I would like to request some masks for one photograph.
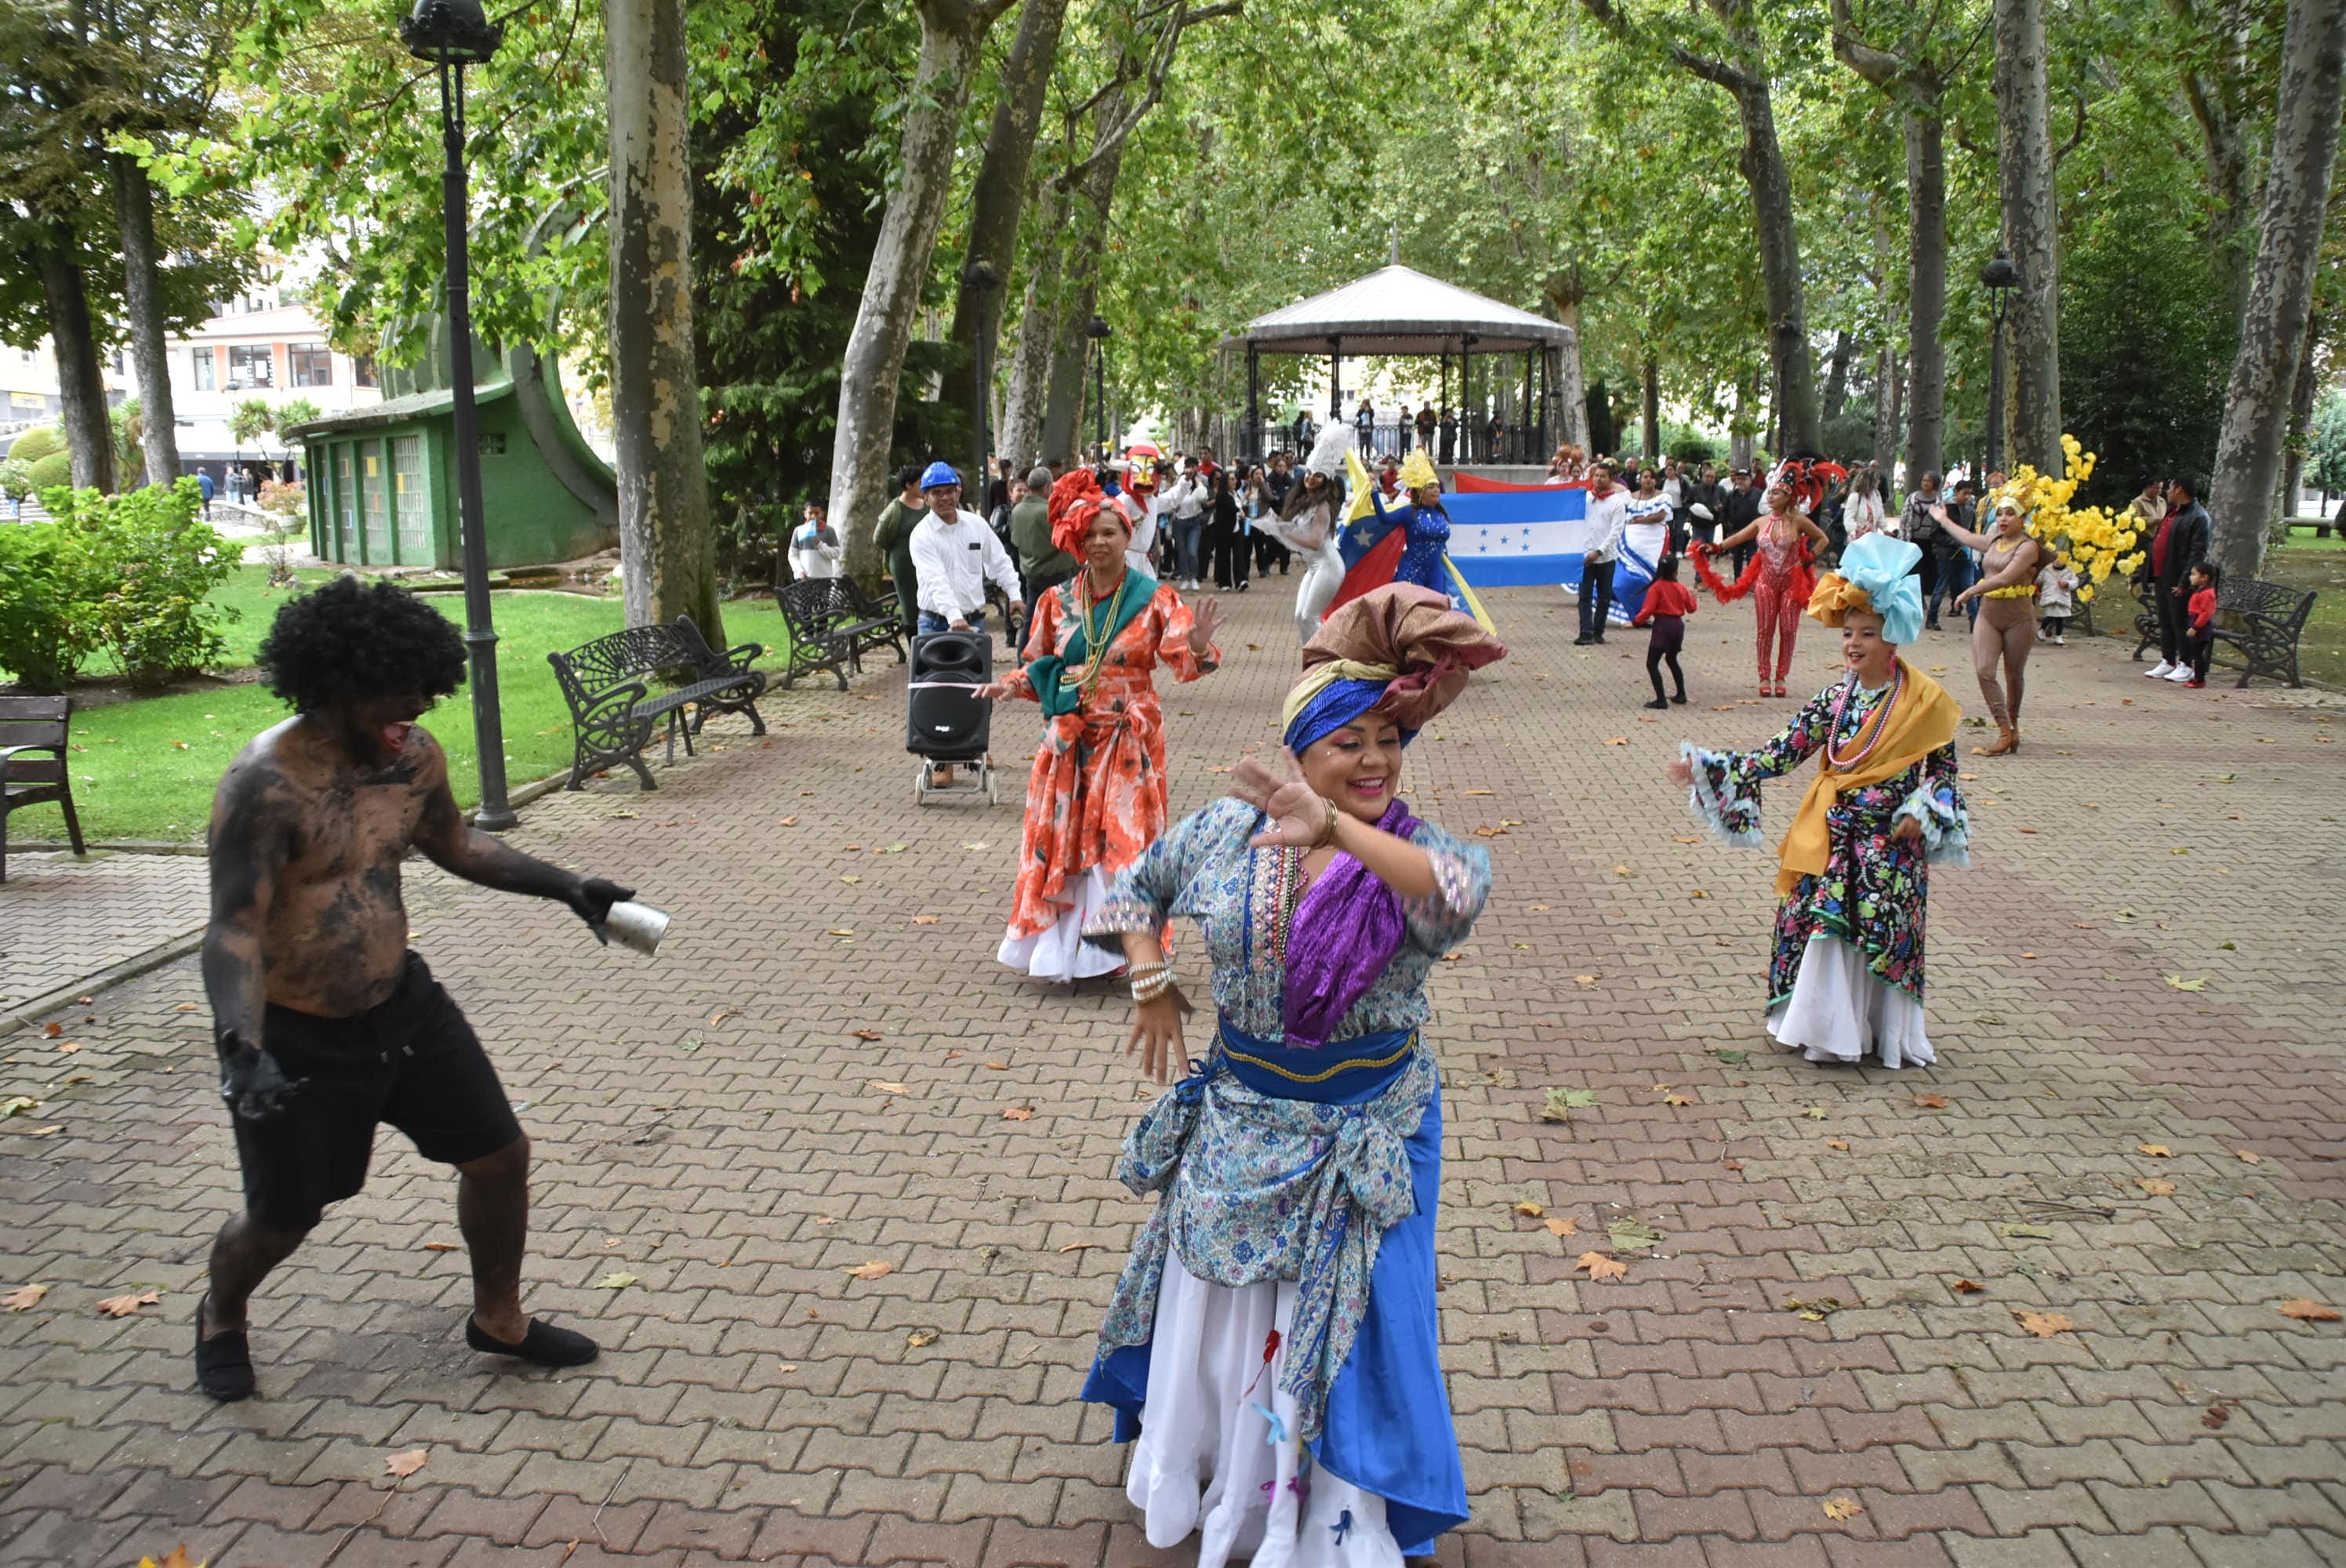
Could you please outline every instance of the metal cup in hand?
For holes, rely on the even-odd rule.
[[[606,917],[605,927],[610,936],[625,946],[648,956],[656,956],[671,919],[668,913],[646,903],[630,901],[618,901],[612,904]]]

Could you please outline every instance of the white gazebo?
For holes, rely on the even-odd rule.
[[[1331,363],[1331,420],[1342,420],[1341,361],[1347,356],[1439,354],[1443,361],[1442,402],[1446,423],[1450,418],[1449,356],[1460,359],[1459,402],[1471,405],[1474,358],[1523,354],[1524,407],[1536,412],[1528,430],[1516,432],[1522,460],[1536,461],[1545,455],[1546,432],[1554,426],[1556,353],[1575,338],[1571,329],[1530,311],[1505,304],[1395,262],[1345,284],[1257,318],[1224,345],[1245,348],[1248,358],[1247,453],[1250,461],[1260,455],[1260,356],[1263,354],[1327,355]],[[1465,444],[1472,451],[1478,433],[1469,429]],[[1441,459],[1452,461],[1446,439]]]

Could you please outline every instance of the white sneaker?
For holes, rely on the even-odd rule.
[[[2145,673],[2147,677],[2154,678],[2165,677],[2172,674],[2176,667],[2168,661],[2162,660],[2159,664]]]
[[[2177,668],[2166,677],[2168,681],[2179,684],[2193,679],[2193,669],[2188,666]]]
[[[2057,647],[2066,647],[2066,635],[2056,635],[2053,639],[2054,645]]]

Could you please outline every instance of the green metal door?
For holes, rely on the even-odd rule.
[[[386,503],[386,478],[379,443],[369,441],[359,443],[357,455],[360,468],[362,526],[362,560],[367,565],[386,565],[396,560]]]
[[[423,464],[422,438],[417,433],[391,438],[397,559],[402,565],[426,565],[436,564]]]
[[[354,564],[361,560],[359,512],[355,473],[356,466],[351,443],[342,442],[333,448],[333,472],[336,477],[332,504],[333,513],[337,519],[337,546],[335,559],[345,564]]]

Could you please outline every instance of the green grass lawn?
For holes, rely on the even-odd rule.
[[[2333,687],[2346,687],[2346,538],[2314,539],[2310,533],[2294,534],[2288,545],[2269,554],[2261,573],[2266,579],[2320,592],[2300,640],[2300,664],[2305,679]]]
[[[267,591],[265,568],[245,565],[215,596],[244,612],[230,631],[231,669],[196,690],[78,708],[73,722],[72,787],[86,834],[95,840],[192,840],[202,837],[215,785],[231,759],[252,735],[286,717],[286,708],[250,677],[253,654],[285,593]],[[554,592],[501,592],[493,596],[508,779],[514,787],[567,767],[572,755],[572,724],[546,656],[621,628],[621,602]],[[476,800],[474,738],[469,700],[462,687],[423,720],[447,751],[458,798],[468,806]],[[724,628],[729,643],[760,642],[769,648],[759,667],[779,671],[788,640],[780,612],[770,599],[727,605]],[[14,814],[9,829],[15,839],[64,839],[59,809],[45,805]],[[462,595],[433,595],[426,600],[461,626]],[[324,580],[330,572],[302,574],[310,581]]]

